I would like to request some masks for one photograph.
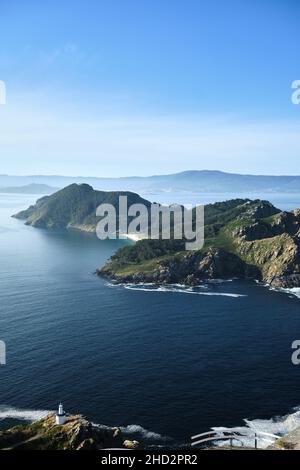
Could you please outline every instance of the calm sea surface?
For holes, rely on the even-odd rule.
[[[0,368],[0,426],[5,426],[13,420],[38,417],[45,410],[53,410],[62,399],[68,412],[81,412],[97,423],[123,426],[133,435],[163,442],[157,434],[170,437],[177,442],[189,442],[189,436],[216,426],[243,426],[243,419],[257,420],[285,414],[300,403],[300,368],[291,364],[291,342],[300,337],[300,299],[289,294],[269,290],[254,283],[232,281],[210,284],[193,290],[175,286],[163,289],[113,287],[93,274],[124,241],[99,241],[94,235],[72,232],[58,233],[29,227],[9,216],[34,202],[35,196],[1,194],[0,199],[0,338],[7,344],[7,365]],[[286,210],[299,205],[297,195],[268,198]]]

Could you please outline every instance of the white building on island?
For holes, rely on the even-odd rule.
[[[56,413],[56,417],[55,421],[57,425],[61,425],[65,424],[66,420],[66,414],[63,408],[63,404],[61,403],[60,403],[58,408],[58,412]]]

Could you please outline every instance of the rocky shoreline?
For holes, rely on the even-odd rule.
[[[122,433],[121,429],[117,427],[98,426],[92,423],[81,415],[67,415],[65,424],[56,424],[56,417],[55,413],[50,413],[45,417],[29,424],[15,426],[5,431],[0,431],[0,451],[29,450],[43,450],[100,451],[104,449],[133,450],[143,449],[148,448],[141,442],[127,439]],[[268,446],[267,450],[300,450],[300,428],[296,427],[295,429],[276,439],[274,443]],[[210,449],[221,450],[242,449],[238,447],[226,445],[223,447],[217,447],[213,444],[210,446],[202,447],[202,451]],[[254,446],[247,444],[241,448],[248,450],[253,450]],[[243,437],[249,440],[247,432]],[[185,450],[189,447],[185,445]]]
[[[121,429],[117,427],[96,426],[81,415],[67,415],[66,423],[58,426],[55,421],[55,413],[49,413],[46,417],[29,424],[15,426],[7,430],[0,432],[0,450],[100,450],[106,448],[136,449],[140,446],[139,442],[132,440],[128,440],[122,433]]]
[[[183,258],[176,258],[169,260],[157,260],[156,265],[151,272],[143,271],[124,274],[120,274],[106,266],[101,268],[96,271],[99,276],[109,279],[117,283],[132,283],[136,284],[145,283],[151,283],[159,285],[172,284],[178,283],[188,286],[195,286],[204,281],[216,279],[230,279],[234,277],[238,277],[244,279],[259,278],[259,272],[255,270],[251,271],[239,258],[222,250],[210,250],[204,254],[200,252],[190,252]]]
[[[206,211],[205,244],[203,249],[196,251],[179,251],[175,249],[173,254],[167,246],[164,255],[158,246],[153,246],[153,240],[146,240],[139,242],[133,247],[119,250],[106,265],[97,270],[97,274],[117,282],[130,283],[150,282],[160,284],[180,283],[190,286],[213,279],[227,279],[231,278],[257,280],[276,288],[300,288],[300,209],[289,212],[282,212],[266,201],[248,201],[235,200],[211,205]]]
[[[96,271],[97,275],[115,282],[124,284],[129,283],[135,284],[150,283],[160,285],[174,284],[178,283],[187,286],[196,286],[206,281],[210,281],[216,279],[236,279],[258,281],[275,288],[294,288],[300,286],[300,274],[293,273],[289,274],[269,276],[264,276],[263,272],[257,267],[249,265],[242,260],[237,255],[232,254],[220,249],[216,250],[210,249],[206,253],[198,252],[192,252],[179,259],[163,260],[158,260],[152,271],[148,272],[144,271],[128,273],[118,273],[106,265]]]

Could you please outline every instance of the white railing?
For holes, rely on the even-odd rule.
[[[244,433],[238,428],[232,428],[227,431],[210,431],[196,435],[191,437],[192,442],[191,444],[192,446],[201,445],[205,443],[210,443],[225,440],[229,441],[229,446],[233,447],[235,441],[241,442],[241,446],[244,446],[243,440],[247,439],[251,441],[253,438],[253,446],[247,444],[245,447],[257,449],[258,447],[258,441],[269,441],[271,438],[274,442],[281,437],[277,435],[269,433],[258,431],[253,431],[252,435],[249,428],[250,433]]]

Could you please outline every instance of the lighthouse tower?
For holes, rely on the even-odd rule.
[[[66,414],[63,408],[63,404],[61,403],[60,403],[58,408],[58,412],[56,414],[56,420],[55,420],[57,425],[61,425],[65,424],[66,420]]]

